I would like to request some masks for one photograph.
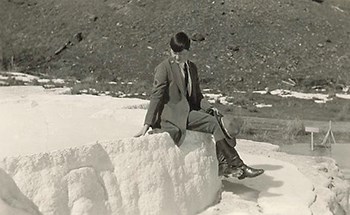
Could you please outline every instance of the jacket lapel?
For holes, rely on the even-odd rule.
[[[173,71],[171,71],[173,75],[175,83],[176,83],[181,92],[185,95],[184,82],[183,78],[182,78],[180,69],[178,65],[178,64],[171,60],[170,59],[171,70]]]

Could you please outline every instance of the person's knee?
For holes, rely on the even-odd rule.
[[[217,120],[214,116],[210,116],[208,120],[209,126],[211,129],[213,133],[217,130],[220,129],[221,129],[220,126],[219,122]]]

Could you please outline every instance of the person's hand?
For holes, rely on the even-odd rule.
[[[210,108],[206,111],[206,112],[211,115],[216,116],[222,116],[222,115],[217,108],[213,107],[212,107]]]
[[[220,114],[219,110],[215,107],[212,107],[211,109],[213,112],[214,113],[217,115],[221,115]]]
[[[143,136],[146,134],[150,127],[148,124],[145,124],[142,128],[138,133],[134,135],[134,137],[138,137]]]

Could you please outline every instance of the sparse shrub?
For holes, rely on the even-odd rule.
[[[94,72],[94,77],[95,75],[94,79],[100,82],[106,82],[115,80],[115,75],[113,71],[109,70],[100,70],[102,71]]]
[[[269,131],[263,131],[262,133],[258,133],[254,135],[254,139],[261,142],[268,142],[270,139],[270,135]]]
[[[227,112],[234,112],[234,107],[231,105],[226,105],[228,106],[224,106],[224,110],[222,111]]]
[[[36,86],[40,86],[42,84],[40,83],[39,83],[38,79],[34,79],[33,81],[32,79],[32,85]]]
[[[302,120],[301,120],[297,118],[297,119],[290,121],[288,121],[284,134],[284,139],[289,140],[293,140],[297,137],[295,136],[305,135],[305,126]]]
[[[241,128],[241,132],[239,133],[249,135],[253,135],[257,132],[254,131],[252,123],[245,120],[242,125]]]
[[[18,80],[14,77],[10,77],[12,78],[8,78],[7,81],[10,86],[19,86],[24,85],[25,82],[21,81],[23,80]]]
[[[14,59],[15,59],[13,55],[11,56],[3,56],[0,63],[1,63],[0,69],[2,69],[8,71],[16,72],[20,70],[19,69],[16,65]]]
[[[294,107],[298,104],[292,99],[288,99],[287,102],[287,107]]]
[[[348,117],[350,114],[350,104],[348,103],[344,105],[339,113],[337,114],[336,119],[336,120],[341,121],[343,121],[347,119],[347,115]]]
[[[249,105],[251,106],[247,106],[249,107],[247,108],[249,112],[256,113],[258,112],[258,108],[254,105]]]
[[[243,96],[241,97],[237,97],[235,101],[234,102],[235,105],[240,106],[243,108],[247,108],[248,104],[250,103],[249,100],[250,99],[246,99],[248,98]]]
[[[228,96],[226,99],[227,102],[231,102],[231,103],[235,102],[235,97]]]
[[[82,90],[86,90],[90,88],[88,87],[92,86],[88,83],[75,83],[71,88],[71,92],[73,95],[76,94],[81,94]]]
[[[326,104],[327,109],[331,112],[336,113],[340,112],[339,111],[338,107],[336,106],[331,106]]]
[[[151,83],[148,82],[144,80],[140,81],[141,80],[134,82],[133,88],[135,92],[140,94],[146,92],[148,93],[146,94],[149,94],[151,89],[152,89],[152,87]]]

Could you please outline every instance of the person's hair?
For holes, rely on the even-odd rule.
[[[180,52],[184,50],[184,49],[189,50],[190,46],[190,40],[188,36],[183,32],[180,32],[173,36],[170,41],[170,45],[171,49],[175,52]]]

